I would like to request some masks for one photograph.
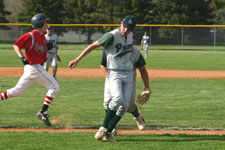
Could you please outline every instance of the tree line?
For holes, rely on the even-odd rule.
[[[138,24],[177,24],[198,25],[225,24],[225,8],[225,0],[18,0],[16,5],[20,5],[21,2],[23,7],[19,13],[17,10],[17,15],[15,20],[20,23],[29,23],[32,16],[38,13],[42,13],[46,14],[49,19],[48,23],[57,24],[119,24],[121,19],[128,14],[132,14],[136,16]],[[5,10],[5,2],[8,5],[6,6],[14,4],[15,6],[15,1],[11,0],[0,0],[0,22],[9,22],[11,21],[6,19],[17,9]],[[165,38],[171,38],[177,32],[169,29],[162,29],[160,28],[156,31],[162,34],[159,34]],[[92,29],[88,30],[89,40],[91,35],[98,29]],[[66,29],[62,29],[58,34],[65,32]],[[103,29],[102,33],[103,32],[108,29]]]

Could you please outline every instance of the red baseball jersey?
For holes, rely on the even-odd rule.
[[[47,42],[44,34],[40,34],[38,31],[34,30],[32,30],[31,33],[33,34],[34,40],[34,44],[32,44],[32,36],[28,33],[26,33],[19,38],[14,44],[15,45],[16,45],[21,49],[25,49],[25,57],[29,62],[29,64],[40,64],[44,63],[47,59],[47,51],[46,42]],[[32,45],[32,49],[31,47]]]

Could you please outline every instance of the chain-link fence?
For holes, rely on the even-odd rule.
[[[180,50],[210,50],[214,51],[225,50],[223,47],[225,44],[225,26],[214,25],[197,25],[193,26],[189,25],[137,25],[134,31],[134,44],[140,44],[143,36],[144,32],[147,32],[150,37],[150,42],[149,42],[151,50],[158,49],[173,50],[171,49]],[[119,27],[119,25],[92,25],[88,24],[84,25],[79,25],[73,24],[68,25],[64,24],[62,25],[56,24],[52,24],[54,33],[58,35],[59,43],[82,44],[88,44],[99,39],[104,33],[112,30]],[[0,25],[4,25],[10,28],[9,30],[3,29],[0,28],[0,43],[12,43],[16,40],[23,34],[32,30],[31,26],[29,24],[25,25],[17,24],[9,24],[11,25],[4,24],[0,24]]]

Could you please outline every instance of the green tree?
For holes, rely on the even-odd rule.
[[[214,22],[215,24],[219,24],[220,25],[222,20],[224,19],[221,17],[224,17],[223,14],[225,7],[225,0],[212,0],[211,3],[211,5],[210,5],[213,10],[213,14],[215,18],[214,17]]]
[[[20,14],[23,10],[23,0],[17,0],[15,4],[15,1],[13,0],[4,0],[5,5],[6,7],[4,8],[12,13],[8,16],[7,15],[7,20],[8,18],[9,22],[13,23],[17,23],[18,22],[19,12]]]
[[[154,3],[153,5],[152,0],[131,0],[131,8],[127,8],[130,10],[131,10],[131,14],[135,15],[137,19],[137,24],[152,24],[154,18],[153,13]],[[147,31],[149,35],[150,33],[148,32],[150,29],[150,27],[138,27],[138,30],[135,30],[134,33],[134,39],[136,44],[140,44],[142,38],[145,31],[146,33]]]
[[[220,9],[217,13],[215,19],[215,23],[219,25],[224,25],[225,23],[225,9]]]
[[[213,10],[213,15],[216,15],[219,10],[225,8],[225,0],[211,0],[211,2],[210,6]]]
[[[210,7],[211,1],[209,0],[169,0],[171,1],[165,0],[154,0],[154,2],[155,6],[153,11],[154,15],[154,20],[153,20],[155,24],[182,24],[195,25],[199,25],[212,24],[214,16],[212,14],[213,9]],[[179,28],[169,28],[161,27],[163,28],[158,28],[157,32],[161,41],[166,41],[171,38],[175,41],[179,41],[181,33],[181,29]],[[209,34],[207,29],[203,30],[202,29],[197,32],[192,31],[193,29],[189,28],[191,29],[186,30],[186,41],[190,41],[195,42],[200,44],[202,42],[206,42],[208,36],[207,35]],[[204,35],[205,39],[200,38],[197,34]]]
[[[64,16],[63,12],[64,10],[63,3],[66,1],[62,0],[23,0],[24,6],[24,11],[20,14],[19,18],[19,22],[24,23],[30,23],[31,21],[32,16],[36,15],[34,14],[42,13],[46,15],[49,20],[48,21],[49,24],[58,24],[63,23]],[[60,31],[62,30],[58,30],[58,33],[62,32]],[[31,28],[32,27],[28,28],[31,29]]]
[[[155,18],[154,19],[154,23],[159,24],[190,24],[194,25],[205,24],[212,24],[212,17],[213,19],[212,13],[213,9],[211,8],[210,7],[211,1],[209,0],[169,0],[171,1],[165,0],[155,0],[154,3],[155,4],[154,13]]]
[[[94,24],[99,23],[101,22],[97,22],[103,18],[99,18],[97,12],[97,7],[98,1],[96,0],[66,0],[65,4],[64,5],[65,10],[64,13],[65,14],[64,17],[63,23],[78,24]],[[77,33],[78,31],[80,32],[81,30],[82,34],[87,34],[87,43],[90,43],[91,41],[91,36],[96,30],[96,28],[94,27],[77,27],[76,29]]]
[[[135,15],[137,19],[138,24],[149,24],[153,23],[153,17],[154,19],[152,12],[153,12],[154,4],[153,5],[152,0],[132,0],[132,6],[131,13]]]
[[[5,5],[3,0],[0,0],[0,22],[3,23],[8,23],[9,22],[6,18],[6,16],[11,14],[11,12],[5,10]],[[5,26],[0,26],[1,29],[9,29],[9,27]]]
[[[101,18],[100,22],[108,24],[119,24],[121,19],[122,19],[121,10],[121,2],[122,2],[124,1],[115,0],[111,1],[113,0],[98,0],[98,4],[97,8],[98,7],[97,11],[99,18]]]
[[[220,25],[224,25],[225,23],[225,8],[223,9],[221,9],[218,11],[214,20],[215,22],[215,24]],[[224,37],[225,33],[225,29],[223,28],[217,28],[216,32],[217,38],[217,42],[222,43],[224,43],[225,39],[225,35]]]
[[[147,0],[67,0],[64,6],[65,8],[65,14],[64,23],[68,23],[97,24],[120,24],[121,19],[127,15],[132,14],[136,16],[138,21],[138,23],[149,23],[151,20],[151,16],[150,12],[151,10],[150,5],[151,0],[145,1]],[[93,28],[95,27],[88,28],[80,27],[76,29],[78,30],[82,30],[82,33],[86,33],[87,34],[87,38],[88,44],[91,40],[91,35],[96,32],[104,32],[112,30],[114,27]]]

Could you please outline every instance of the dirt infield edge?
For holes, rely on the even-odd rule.
[[[157,78],[156,79],[160,78],[165,79],[170,79],[170,78],[174,79],[181,78],[204,79],[221,79],[225,78],[225,71],[217,71],[197,70],[178,70],[158,69],[147,69],[150,78],[153,79]],[[99,68],[76,68],[72,69],[66,68],[58,68],[57,75],[57,77],[68,78],[105,78],[106,75],[104,71]],[[0,67],[0,77],[18,77],[22,76],[23,72],[23,68],[19,67]],[[139,71],[137,71],[137,78],[141,78]],[[53,69],[49,69],[51,74]]]
[[[194,135],[225,135],[225,131],[209,130],[208,131],[204,130],[200,131],[201,130],[134,130],[118,129],[118,133],[121,134],[154,134],[158,135],[167,134],[175,135],[179,134]],[[47,132],[52,133],[50,132],[57,133],[64,133],[75,132],[79,132],[90,133],[97,132],[98,129],[59,129],[41,128],[36,129],[32,128],[0,128],[0,132]]]

